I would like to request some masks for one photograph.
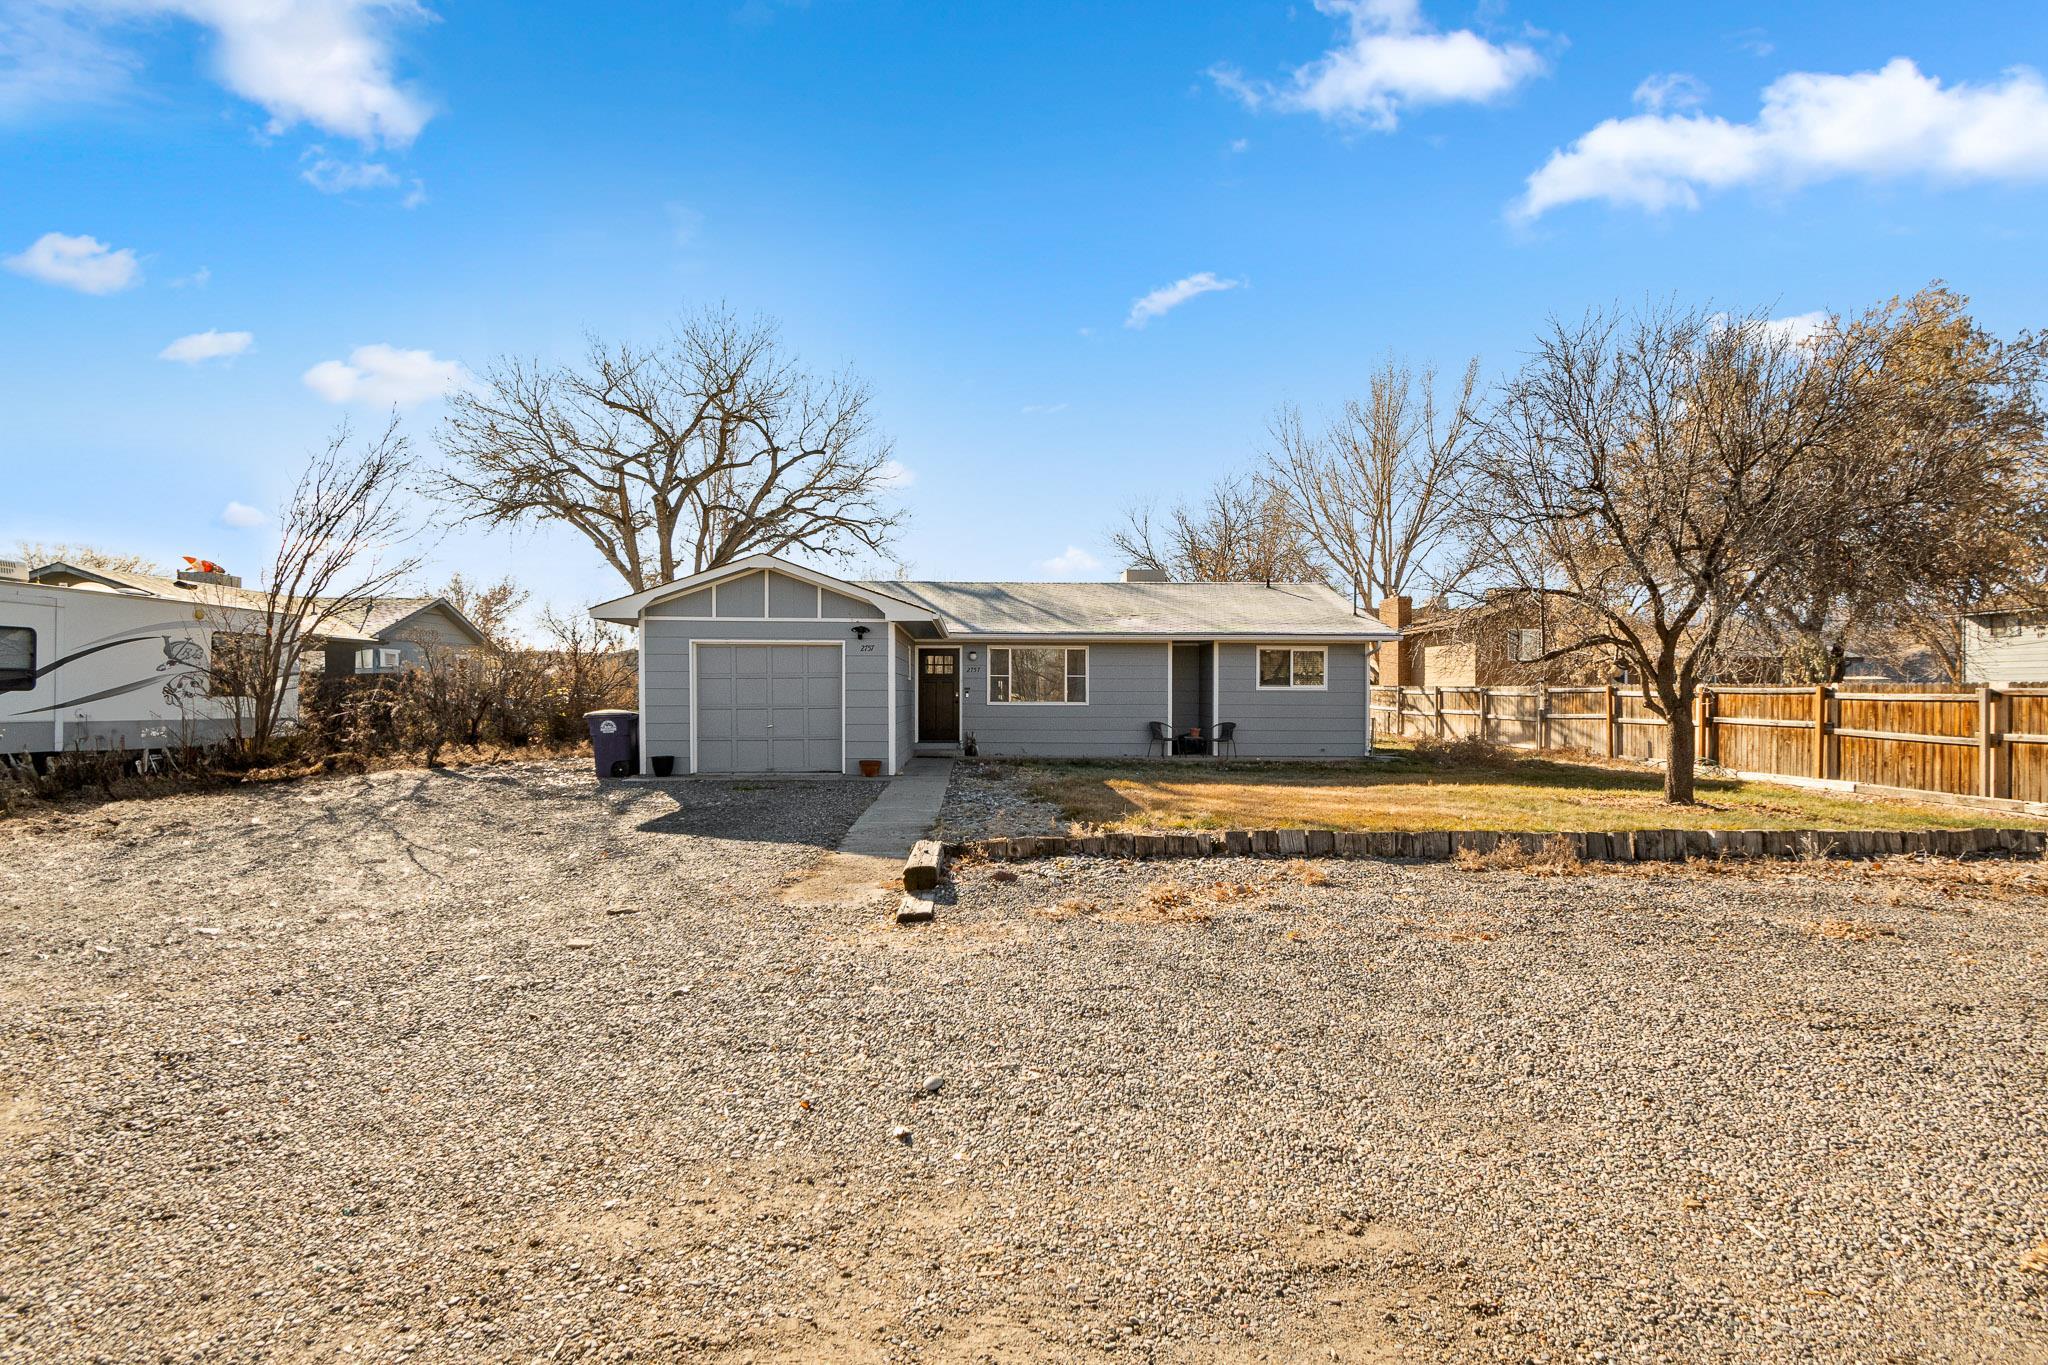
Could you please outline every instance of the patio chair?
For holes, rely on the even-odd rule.
[[[1227,748],[1231,756],[1237,756],[1235,737],[1236,722],[1218,722],[1211,728],[1210,743],[1210,752],[1212,756],[1221,757]]]
[[[1150,740],[1148,744],[1148,758],[1155,746],[1159,749],[1160,756],[1167,757],[1172,755],[1174,738],[1169,723],[1162,721],[1154,721],[1149,723]]]

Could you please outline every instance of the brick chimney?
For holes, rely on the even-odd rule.
[[[1412,622],[1412,599],[1404,595],[1389,597],[1383,600],[1378,609],[1378,616],[1382,623],[1395,629],[1404,629]]]

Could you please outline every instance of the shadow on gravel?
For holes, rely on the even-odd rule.
[[[815,846],[822,851],[836,848],[854,821],[880,794],[883,784],[862,782],[718,781],[697,780],[661,786],[608,782],[600,785],[604,796],[617,808],[639,811],[651,805],[670,807],[635,826],[642,833]]]

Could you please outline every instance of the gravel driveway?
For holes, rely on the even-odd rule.
[[[597,787],[570,764],[347,779],[142,803],[0,827],[0,1348],[17,1360],[997,1360],[2040,1360],[2048,1357],[2048,1275],[2023,1268],[2048,1231],[2048,927],[2038,891],[1843,869],[1573,876],[1366,863],[969,866],[935,926],[896,929],[868,911],[789,912],[771,894],[847,826],[874,789],[854,783]]]

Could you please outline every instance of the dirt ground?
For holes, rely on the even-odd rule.
[[[790,912],[772,894],[834,842],[873,794],[864,783],[594,784],[579,765],[536,763],[283,784],[0,823],[0,1358],[25,1361],[526,1360],[1467,1360],[2020,1361],[2048,1359],[2048,923],[2037,869],[1946,865],[1558,875],[1379,863],[1134,865],[1095,860],[960,869],[933,925],[902,929],[865,910]]]

